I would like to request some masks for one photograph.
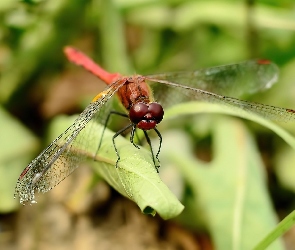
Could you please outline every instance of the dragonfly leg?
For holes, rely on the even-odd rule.
[[[157,172],[158,174],[159,172],[159,170],[158,170],[160,166],[159,167],[156,163],[154,154],[150,138],[145,130],[143,130],[144,133],[148,144],[149,144],[151,152],[154,165]],[[156,156],[156,158],[159,162],[158,157],[159,151]]]
[[[116,168],[118,167],[118,163],[120,159],[120,156],[118,150],[116,146],[115,140],[119,135],[127,130],[131,127],[135,125],[132,123],[127,126],[116,132],[112,139],[113,145],[117,156],[116,167]]]
[[[99,144],[96,151],[94,155],[94,160],[96,159],[96,155],[97,155],[102,143],[102,141],[106,127],[107,127],[109,120],[112,114],[113,116],[113,114],[128,118],[128,115],[120,112],[114,111],[112,111],[110,112],[109,113],[106,120],[104,124],[104,126],[100,139]]]
[[[134,146],[135,147],[138,149],[140,149],[140,147],[136,144],[134,142],[134,138],[136,131],[136,125],[134,124],[132,128],[130,137],[130,141]]]
[[[161,150],[162,142],[162,137],[160,132],[155,128],[154,129],[154,130],[157,134],[159,138],[159,147],[156,155],[156,159],[157,159],[159,163],[160,161],[158,157]]]

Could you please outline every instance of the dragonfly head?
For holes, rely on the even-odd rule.
[[[136,124],[139,129],[146,130],[152,129],[156,127],[156,125],[162,121],[164,115],[164,111],[161,105],[158,103],[153,102],[148,104],[142,102],[138,102],[131,107],[129,111],[129,117],[132,123]]]

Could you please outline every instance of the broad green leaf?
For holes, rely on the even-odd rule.
[[[98,173],[113,187],[120,193],[137,203],[142,212],[153,215],[157,213],[164,219],[170,219],[180,214],[184,207],[177,199],[174,195],[161,180],[156,170],[152,160],[150,152],[144,148],[137,149],[131,144],[129,140],[119,136],[116,140],[116,144],[121,158],[117,168],[115,166],[117,158],[112,142],[113,132],[106,130],[103,139],[103,144],[96,157],[95,162],[91,153],[96,151],[101,133],[102,125],[94,123],[92,128],[93,132],[89,141],[89,163],[93,166],[94,170]],[[56,138],[56,131],[62,131],[74,121],[73,117],[67,118],[61,117],[53,122],[50,129],[50,138],[54,132]],[[82,137],[85,131],[81,130]]]
[[[26,166],[32,157],[38,147],[38,142],[34,135],[24,127],[14,118],[7,113],[5,111],[1,106],[0,109],[0,139],[1,137],[0,149],[0,212],[4,213],[14,211],[18,206],[18,201],[14,199],[14,190],[17,179],[21,172]]]
[[[237,108],[231,108],[227,106],[213,104],[209,103],[192,102],[178,105],[168,110],[165,114],[165,119],[170,118],[181,114],[208,113],[216,113],[227,114],[236,116],[248,119],[256,122],[272,130],[282,138],[295,150],[294,137],[277,125],[271,121],[260,117],[256,115]],[[234,151],[235,147],[228,149],[227,144],[228,146],[232,138],[230,137],[231,133],[228,133],[227,137],[223,139],[223,144],[220,148],[215,150],[216,153],[226,156],[226,152],[231,152],[228,156],[231,162],[233,157],[238,155],[238,152]],[[202,165],[203,169],[197,171],[207,171],[208,167],[210,169],[213,167],[209,165],[211,164],[205,165],[199,162],[194,159],[194,163],[191,163],[191,165]],[[272,219],[272,225],[268,224],[266,229],[264,227],[264,234],[267,234],[274,226],[274,219]],[[236,235],[238,238],[233,238],[232,245],[234,247],[238,247],[239,242],[239,235]],[[187,173],[187,177],[190,183],[197,182],[191,173]],[[265,199],[264,208],[271,210],[271,205]],[[209,181],[205,179],[204,186],[208,187],[208,183],[216,183],[216,181]],[[202,190],[197,193],[203,192],[206,193],[206,189],[202,186],[197,190]],[[212,164],[218,165],[222,164],[215,159]],[[215,232],[216,234],[216,241],[218,241],[219,233]],[[200,173],[196,176],[200,176],[204,177],[204,173]],[[227,171],[224,169],[224,173],[232,173],[232,171]],[[227,150],[222,153],[222,148],[227,148]],[[251,192],[255,193],[259,193],[258,189]],[[271,246],[275,248],[273,249],[278,249],[275,244]],[[181,165],[181,169],[183,170],[185,166]],[[224,181],[228,178],[221,177]],[[223,239],[220,239],[220,244],[222,244]],[[263,210],[260,214],[266,214]],[[215,125],[216,129],[221,126]],[[261,231],[260,237],[264,236]],[[170,149],[170,153],[175,156],[171,150]],[[253,150],[252,154],[258,151]],[[250,216],[250,219],[256,217]],[[173,143],[169,143],[169,145],[173,145]],[[265,194],[261,196],[265,198]],[[271,211],[267,214],[270,215]],[[188,148],[182,146],[182,148]],[[260,191],[264,191],[261,188]],[[253,248],[256,245],[252,245]],[[215,189],[217,187],[214,185]],[[211,215],[208,217],[211,218]],[[266,220],[269,221],[269,218]],[[225,193],[227,194],[227,190]],[[233,248],[238,249],[240,248]]]
[[[220,119],[214,119],[210,128],[212,130],[213,150],[213,159],[210,163],[205,163],[195,158],[189,139],[183,133],[177,132],[168,132],[168,135],[163,134],[165,141],[161,156],[178,167],[179,171],[193,191],[194,207],[195,211],[185,217],[189,217],[191,222],[197,222],[203,217],[213,238],[216,249],[251,249],[276,225],[277,219],[271,204],[267,190],[264,168],[254,141],[252,137],[240,121],[230,118],[225,118],[217,117]],[[283,249],[281,242],[277,242],[269,249]]]

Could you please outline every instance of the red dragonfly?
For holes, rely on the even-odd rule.
[[[269,119],[278,120],[295,120],[295,114],[293,110],[239,100],[233,97],[238,97],[244,94],[256,92],[270,87],[277,80],[278,70],[276,65],[267,60],[252,60],[234,64],[188,72],[169,73],[145,76],[137,75],[127,77],[116,73],[110,74],[81,52],[71,47],[66,47],[64,51],[68,59],[72,62],[83,67],[104,81],[108,86],[105,90],[98,94],[68,129],[59,136],[24,169],[17,182],[14,194],[19,196],[21,203],[28,202],[35,203],[35,191],[42,192],[47,192],[58,184],[76,169],[87,158],[82,154],[78,156],[73,151],[76,145],[87,153],[87,138],[97,131],[91,130],[91,123],[99,121],[104,124],[107,120],[105,110],[112,96],[116,93],[127,112],[122,116],[129,117],[130,125],[116,133],[113,138],[113,142],[117,156],[116,166],[121,158],[114,142],[115,137],[128,128],[131,128],[131,141],[134,146],[138,147],[133,141],[134,132],[136,128],[143,130],[150,145],[153,159],[156,167],[155,159],[158,160],[159,149],[155,157],[146,131],[153,129],[159,135],[161,147],[161,136],[156,127],[163,119],[165,108],[180,102],[196,100],[215,103],[240,108],[249,112],[255,113]],[[93,152],[94,158],[97,152]],[[84,134],[80,133],[83,129]]]

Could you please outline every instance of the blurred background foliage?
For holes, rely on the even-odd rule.
[[[121,207],[123,202],[106,203],[110,196],[109,192],[93,191],[99,177],[86,174],[74,199],[67,197],[76,192],[58,186],[62,195],[53,190],[49,197],[59,204],[57,210],[32,207],[20,208],[13,196],[15,183],[22,170],[49,142],[61,132],[56,129],[56,115],[79,113],[95,95],[105,87],[98,79],[67,62],[62,52],[64,46],[73,45],[88,54],[107,70],[124,74],[150,74],[181,70],[194,70],[199,68],[231,63],[252,58],[267,58],[277,63],[281,71],[279,82],[269,91],[252,96],[248,100],[295,109],[295,4],[293,0],[238,0],[194,0],[88,0],[31,0],[23,1],[1,0],[0,5],[0,188],[0,242],[6,249],[28,249],[45,247],[39,242],[51,241],[42,237],[38,230],[44,226],[60,220],[62,233],[54,245],[61,247],[69,247],[72,214],[82,216],[87,225],[94,210],[98,212],[96,202]],[[126,227],[122,229],[125,237],[118,238],[118,231],[116,241],[121,250],[124,239],[129,248],[144,249],[147,243],[158,249],[204,249],[248,249],[256,242],[249,242],[250,235],[256,234],[259,240],[282,218],[294,209],[295,173],[293,165],[295,158],[294,151],[274,133],[262,126],[235,118],[228,118],[204,114],[164,123],[161,128],[164,138],[161,176],[187,207],[176,222],[165,224],[158,218],[152,219],[154,224],[150,226],[143,215],[137,215],[137,223],[129,223],[131,241],[127,241]],[[239,221],[233,220],[237,204],[235,199],[231,204],[223,204],[225,195],[229,195],[228,190],[236,190],[243,182],[249,196],[238,212],[248,214]],[[247,159],[253,159],[248,178],[237,184],[227,180],[236,180],[238,175],[231,176],[236,166],[232,157],[240,154]],[[225,167],[216,172],[213,163],[209,168],[205,165],[220,154],[224,156],[222,162]],[[84,234],[76,223],[75,244],[85,244],[85,239],[92,233]],[[144,226],[155,235],[144,235],[142,240],[134,240],[136,234]],[[291,230],[285,237],[286,247],[294,245],[295,231]],[[236,130],[239,136],[245,136],[247,150],[240,145],[231,132]],[[117,249],[111,245],[96,231],[95,237],[105,243],[100,249]],[[176,158],[179,150],[172,156],[173,146],[182,141],[180,160]],[[295,134],[294,123],[279,124],[291,133]],[[90,192],[95,202],[86,203],[85,199]],[[131,215],[137,210],[124,203]],[[109,222],[118,227],[114,220],[110,211]],[[183,171],[173,167],[179,161]],[[44,209],[47,222],[40,222],[43,215]],[[280,242],[272,249],[283,249]],[[49,232],[57,234],[54,227],[49,227]],[[195,170],[197,178],[188,179]],[[199,158],[198,163],[193,163],[192,156]],[[84,231],[91,232],[93,226],[88,226]],[[191,168],[192,164],[199,164],[197,169]],[[228,225],[237,222],[231,230]],[[27,229],[29,220],[33,224]],[[115,212],[121,208],[112,208]],[[63,221],[60,216],[68,218]]]

